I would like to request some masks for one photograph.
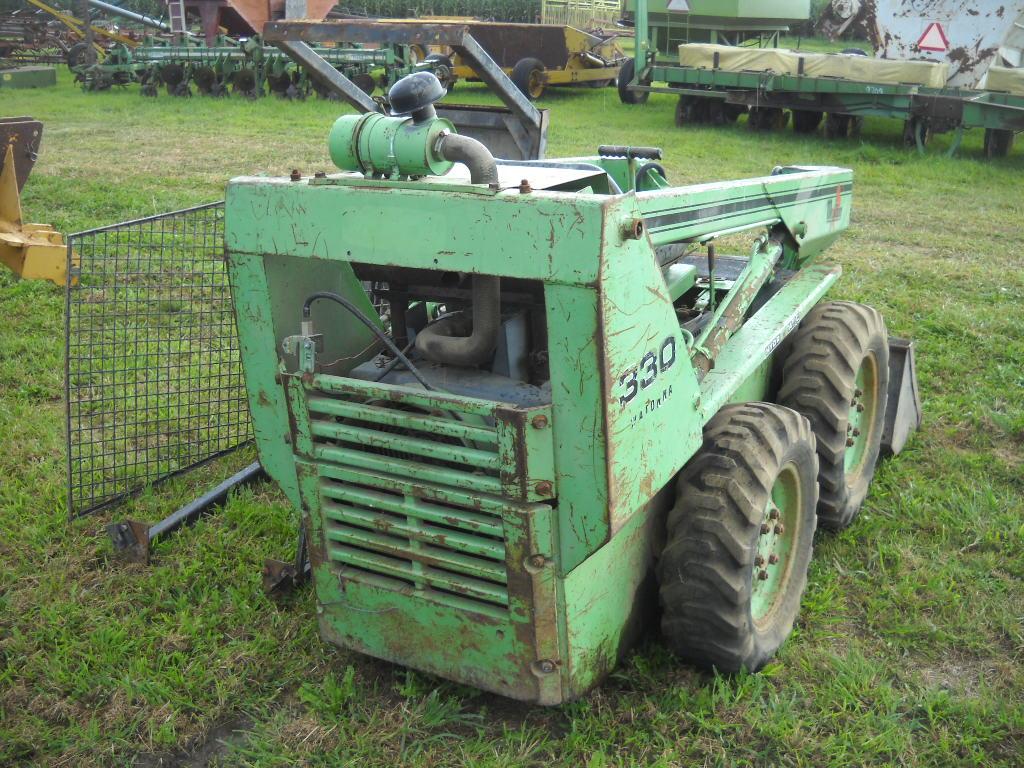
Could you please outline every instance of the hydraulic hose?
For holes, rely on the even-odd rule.
[[[305,324],[310,321],[312,304],[316,301],[322,299],[329,300],[343,307],[353,315],[375,335],[378,339],[413,375],[426,390],[435,390],[409,360],[403,352],[373,321],[349,300],[339,294],[327,291],[312,293],[305,301],[302,308],[302,319]]]

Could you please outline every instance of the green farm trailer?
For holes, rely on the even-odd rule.
[[[627,104],[643,103],[651,92],[671,93],[679,97],[675,120],[678,125],[732,122],[747,112],[751,129],[784,128],[791,115],[794,131],[812,134],[823,124],[826,138],[841,138],[857,133],[864,117],[883,117],[903,120],[905,143],[922,151],[931,133],[956,132],[948,154],[955,154],[965,131],[976,128],[985,129],[984,150],[990,158],[1008,155],[1017,132],[1024,131],[1024,73],[994,65],[988,72],[987,86],[971,88],[947,85],[948,65],[939,62],[873,59],[854,49],[840,54],[819,54],[686,43],[667,53],[657,45],[656,26],[647,20],[647,0],[636,0],[636,43],[634,59],[622,67],[618,84],[620,99]]]
[[[338,172],[288,178],[237,177],[227,187],[225,239],[250,406],[262,464],[301,513],[315,585],[321,634],[332,643],[518,699],[546,704],[565,702],[598,683],[643,633],[660,621],[667,644],[684,659],[721,670],[758,669],[778,650],[797,616],[816,527],[849,526],[863,503],[880,451],[898,451],[918,418],[911,347],[889,338],[880,313],[864,305],[824,300],[842,271],[819,257],[848,227],[853,199],[851,171],[833,167],[777,167],[761,178],[671,187],[654,148],[603,146],[593,156],[541,161],[500,161],[433,111],[444,89],[430,72],[405,77],[390,91],[390,114],[344,115],[331,129],[327,147]],[[716,252],[721,239],[741,233],[750,239],[732,255]]]
[[[694,43],[721,43],[731,45],[748,45],[775,46],[780,35],[807,21],[810,15],[810,0],[679,0],[645,0],[642,8],[636,0],[624,0],[623,5],[623,23],[636,27],[642,16],[646,18],[646,33],[652,48],[665,56],[672,56],[679,44]]]

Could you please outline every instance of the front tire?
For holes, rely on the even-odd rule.
[[[724,407],[705,427],[703,447],[681,472],[676,482],[676,503],[668,517],[667,544],[658,565],[663,634],[670,649],[688,662],[726,672],[759,669],[771,659],[793,629],[806,581],[816,523],[817,467],[813,435],[807,419],[791,410],[767,403],[748,403]]]
[[[813,308],[792,336],[787,357],[784,362],[778,403],[801,413],[810,420],[817,442],[820,494],[818,517],[823,527],[835,530],[846,528],[856,517],[867,494],[879,454],[888,395],[888,336],[882,316],[871,307],[851,302],[825,302]]]

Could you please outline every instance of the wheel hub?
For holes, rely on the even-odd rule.
[[[877,401],[877,368],[873,355],[868,355],[858,369],[848,412],[847,425],[846,451],[844,458],[844,468],[848,478],[856,475],[863,470],[866,456],[870,445],[875,421],[875,409]]]
[[[760,625],[767,623],[786,592],[791,574],[791,562],[801,505],[798,468],[789,463],[780,471],[764,509],[757,542],[757,549],[753,564],[751,611],[755,624]]]

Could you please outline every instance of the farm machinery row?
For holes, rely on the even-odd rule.
[[[82,3],[86,12],[74,13],[41,0],[25,0],[26,6],[0,16],[0,59],[13,64],[43,64],[66,63],[70,66],[86,61],[93,61],[106,55],[107,49],[118,44],[133,47],[139,44],[136,31],[121,29],[108,20],[89,18],[88,9],[90,1],[113,8],[101,0],[90,0]],[[153,26],[160,26],[160,22],[117,8],[119,14],[123,13],[139,19],[145,19]]]
[[[449,46],[437,43],[422,31],[426,28],[468,29],[528,99],[538,99],[548,87],[576,85],[598,87],[613,84],[626,57],[612,37],[600,37],[566,26],[514,24],[460,20],[445,20],[425,23],[414,20],[378,20],[362,24],[389,24],[408,33],[386,43],[373,40],[369,43],[334,42],[312,46],[320,57],[368,94],[385,91],[405,74],[425,70],[433,72],[449,91],[460,81],[480,82],[472,64]],[[113,86],[141,82],[143,95],[156,95],[162,86],[172,95],[191,95],[193,84],[200,93],[217,96],[233,92],[255,97],[268,92],[291,98],[303,98],[313,92],[330,97],[331,91],[279,48],[265,44],[260,35],[239,39],[220,35],[211,44],[195,39],[174,42],[153,38],[139,46],[119,45],[108,51],[104,59],[70,66],[85,90],[105,90]]]
[[[206,96],[225,96],[232,93],[252,98],[270,93],[287,98],[304,98],[315,92],[329,98],[330,92],[278,48],[264,44],[259,36],[241,40],[220,36],[211,45],[191,40],[181,43],[152,39],[134,49],[121,45],[111,50],[103,61],[73,66],[76,78],[85,90],[106,90],[113,86],[139,83],[142,95],[155,96],[162,90],[173,96],[192,96],[193,89]],[[378,88],[387,88],[407,73],[436,67],[434,61],[417,61],[409,46],[392,45],[378,48],[364,48],[356,46],[321,47],[316,50],[322,58],[369,94]]]
[[[987,157],[1004,157],[1011,149],[1015,134],[1024,130],[1024,2],[979,4],[971,13],[964,12],[963,4],[944,0],[925,0],[908,13],[904,3],[888,0],[863,5],[875,56],[855,47],[831,55],[778,48],[779,36],[808,6],[802,1],[758,4],[767,18],[764,31],[759,35],[695,34],[663,0],[630,0],[636,32],[635,57],[620,70],[619,95],[624,104],[643,103],[651,92],[677,94],[676,125],[732,123],[745,113],[753,130],[781,128],[791,121],[796,133],[814,133],[822,126],[827,139],[857,135],[865,117],[883,117],[903,120],[905,144],[923,150],[932,133],[955,132],[948,153],[955,153],[966,130],[985,129],[984,147]]]

